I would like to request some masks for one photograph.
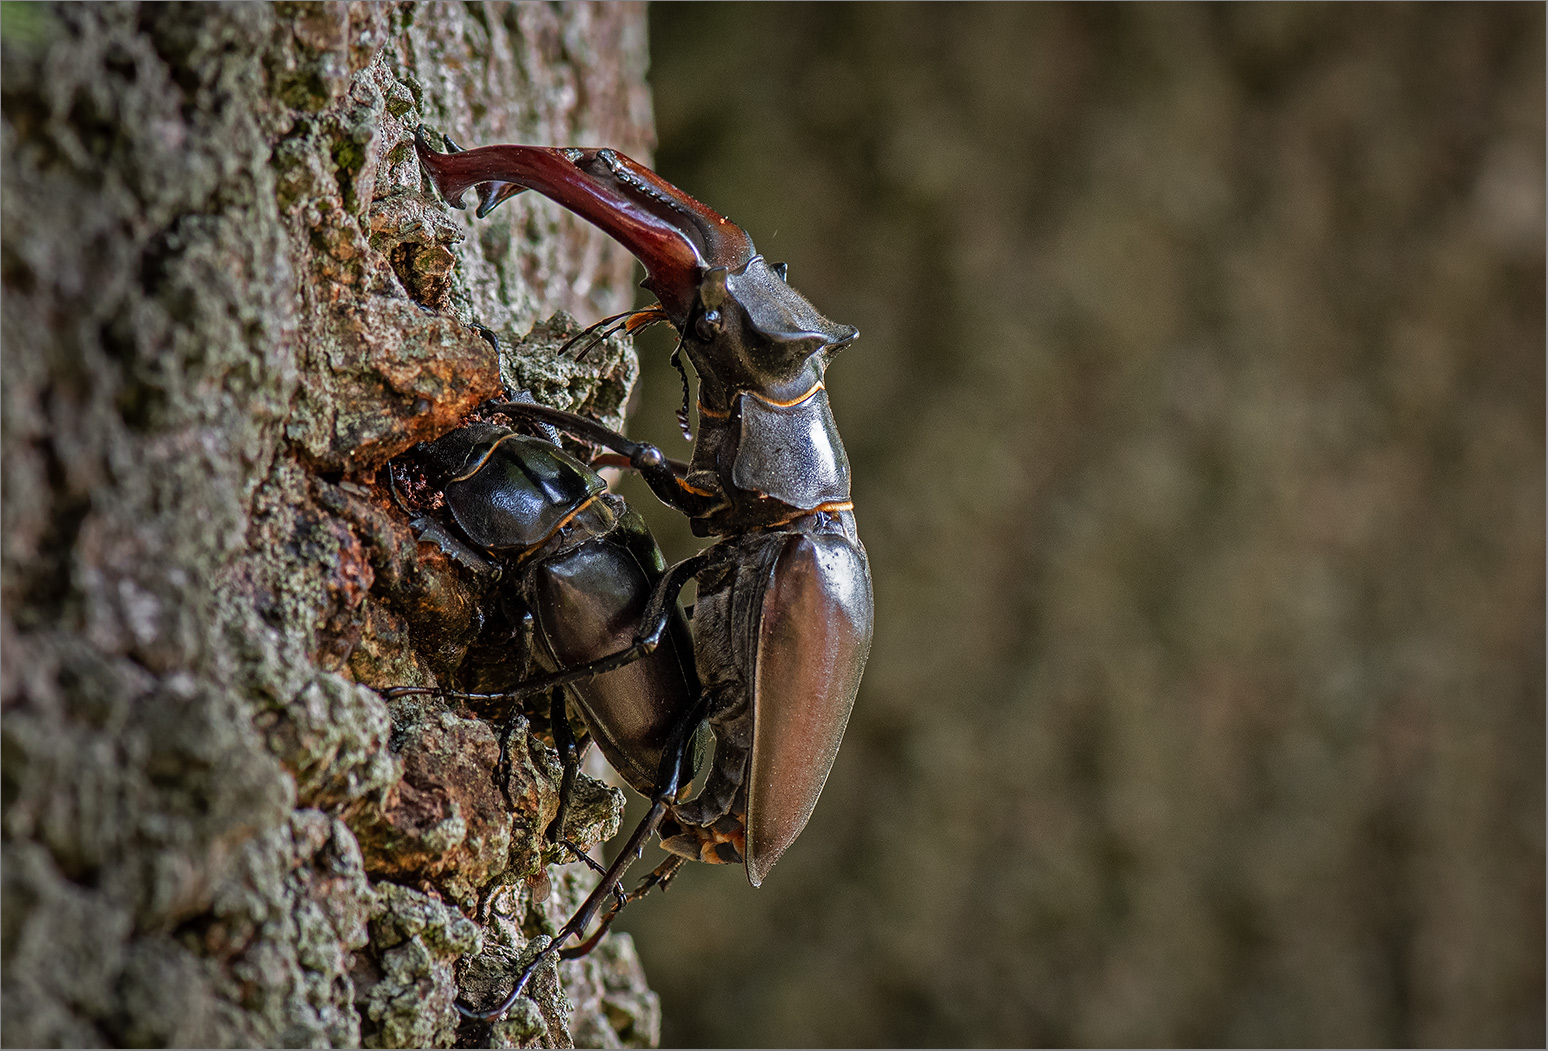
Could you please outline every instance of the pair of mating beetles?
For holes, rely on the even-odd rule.
[[[667,320],[699,378],[699,429],[690,463],[681,463],[584,417],[531,404],[497,403],[488,411],[560,430],[628,461],[661,500],[689,516],[695,535],[720,537],[711,547],[669,569],[639,517],[606,493],[597,473],[550,443],[482,422],[417,448],[413,458],[442,494],[457,531],[476,548],[515,568],[509,583],[534,618],[535,654],[545,670],[497,698],[565,688],[609,763],[653,804],[597,887],[546,950],[530,961],[504,1002],[484,1011],[458,1007],[468,1017],[491,1019],[507,1011],[541,961],[593,922],[650,835],[658,832],[671,857],[651,878],[660,883],[686,859],[742,864],[756,886],[805,826],[834,761],[858,687],[872,635],[872,594],[867,560],[853,521],[848,463],[822,382],[828,361],[859,333],[827,319],[784,281],[784,266],[765,262],[744,230],[622,154],[606,149],[566,149],[510,145],[437,152],[420,131],[415,140],[420,160],[444,198],[457,206],[468,189],[477,189],[479,218],[516,193],[533,188],[601,228],[641,260],[658,304],[625,322]],[[694,799],[678,802],[695,736],[706,721],[717,739],[713,765]],[[676,600],[690,578],[699,586],[691,633]],[[555,734],[567,744],[562,703],[556,705]]]

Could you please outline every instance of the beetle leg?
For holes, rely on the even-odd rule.
[[[579,770],[582,749],[578,747],[568,718],[564,690],[557,689],[552,692],[550,719],[556,746],[563,765],[559,807],[545,834],[549,842],[565,846],[576,859],[599,874],[606,874],[606,869],[563,833],[571,804],[576,780]],[[624,900],[620,893],[619,900]]]
[[[681,356],[682,342],[680,338],[669,359],[669,363],[675,368],[681,379],[683,395],[682,402],[676,413],[677,418],[681,432],[686,440],[693,441],[693,435],[690,425],[690,390],[688,378]]]
[[[657,584],[641,618],[639,629],[632,644],[623,650],[561,671],[537,676],[503,692],[491,693],[462,692],[436,687],[399,687],[383,692],[389,698],[418,695],[436,695],[451,699],[474,702],[512,702],[521,697],[587,680],[629,664],[654,651],[666,632],[677,597],[686,583],[702,570],[724,559],[727,555],[717,548],[711,548],[672,566]]]
[[[501,567],[475,550],[432,519],[420,516],[410,520],[410,526],[416,530],[418,541],[436,544],[445,555],[469,569],[477,576],[490,582],[498,581],[503,573]]]
[[[546,838],[551,842],[563,839],[565,822],[567,818],[579,765],[578,753],[568,719],[563,689],[556,689],[551,692],[551,730],[563,768],[559,804],[555,817],[546,831]]]
[[[556,428],[545,421],[524,421],[531,430],[535,431],[538,435],[557,447],[561,444],[560,436]],[[529,391],[517,390],[509,395],[512,402],[523,404],[536,404],[535,399]]]
[[[598,874],[605,875],[607,869],[594,859],[575,842],[567,838],[562,837],[557,840],[558,844],[566,848],[571,854],[574,860],[580,862]]]
[[[565,942],[583,932],[596,918],[607,898],[614,895],[625,874],[674,803],[695,732],[707,713],[708,697],[701,694],[692,707],[673,729],[672,738],[664,753],[650,808],[604,875],[573,916],[546,946],[523,967],[511,991],[504,1000],[493,1008],[472,1009],[457,1001],[456,1008],[464,1018],[485,1021],[500,1018],[512,1007],[533,974],[549,957],[559,953]]]
[[[594,932],[583,942],[572,948],[560,951],[560,958],[566,960],[578,959],[590,953],[607,933],[616,917],[622,909],[658,887],[665,890],[687,859],[676,855],[669,855],[661,864],[642,880],[636,888],[625,894],[615,892],[615,903],[603,918]]]
[[[548,842],[559,842],[569,848],[580,859],[601,872],[602,868],[587,854],[565,837],[565,822],[570,816],[570,800],[576,790],[576,776],[580,771],[580,749],[576,747],[576,736],[570,728],[570,715],[565,708],[565,692],[561,689],[555,689],[548,717],[554,733],[554,746],[559,752],[559,761],[566,771],[559,783],[559,811],[548,825]]]
[[[600,471],[604,468],[610,467],[625,470],[632,469],[632,464],[629,457],[620,454],[607,452],[596,455],[589,461],[589,465],[593,470]],[[675,475],[680,478],[685,477],[690,469],[690,465],[684,461],[668,459],[668,463]]]
[[[559,957],[564,960],[572,960],[581,958],[589,954],[600,942],[610,929],[613,920],[621,910],[622,905],[616,902],[604,917],[593,934],[574,947],[560,951]],[[621,898],[622,903],[627,904],[627,898]]]
[[[724,498],[688,487],[669,459],[654,445],[634,441],[586,417],[544,406],[519,403],[500,403],[487,406],[490,411],[503,413],[508,416],[546,422],[589,443],[609,449],[628,457],[631,469],[638,471],[659,499],[692,518],[705,517],[724,504]]]

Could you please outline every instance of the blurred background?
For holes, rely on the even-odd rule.
[[[625,912],[665,1006],[664,1045],[1540,1045],[1544,1043],[1545,29],[1543,6],[652,5],[650,24],[660,172],[741,224],[821,310],[863,332],[828,372],[878,600],[875,644],[843,750],[808,829],[757,892],[733,869],[691,865],[670,890]],[[646,369],[632,431],[685,453],[672,413],[682,396],[665,337],[640,346]],[[670,512],[652,521],[676,558],[697,546]]]

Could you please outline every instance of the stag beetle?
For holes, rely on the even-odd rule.
[[[414,520],[421,536],[492,584],[498,578],[498,596],[520,611],[512,619],[530,622],[528,650],[548,672],[584,664],[629,644],[667,565],[640,515],[606,491],[602,477],[552,443],[487,422],[476,422],[414,449],[405,457],[443,501],[455,534],[428,516]],[[700,694],[686,618],[675,608],[668,610],[663,644],[639,661],[570,685],[570,693],[590,734],[610,764],[638,791],[652,793],[673,734]],[[566,781],[573,782],[575,764],[560,692],[555,692],[554,734],[566,759]],[[479,688],[509,686],[472,661]],[[509,674],[509,654],[496,654],[492,666],[494,675]],[[561,838],[567,785],[554,827]]]
[[[690,464],[673,462],[660,451],[574,414],[522,403],[496,406],[514,417],[543,422],[627,458],[661,500],[689,516],[695,534],[722,539],[672,568],[659,581],[631,645],[587,665],[533,680],[524,689],[568,683],[623,666],[653,651],[665,635],[679,592],[690,578],[698,581],[693,648],[703,693],[684,721],[707,719],[717,738],[713,765],[697,797],[675,803],[690,728],[679,727],[674,738],[680,753],[664,755],[650,810],[605,878],[547,949],[531,960],[503,1004],[469,1016],[494,1019],[508,1010],[544,956],[588,927],[653,829],[674,856],[651,879],[666,880],[685,857],[715,863],[741,863],[755,887],[803,829],[832,767],[855,697],[872,635],[873,604],[868,564],[854,524],[848,463],[822,383],[827,363],[859,333],[827,319],[784,281],[784,267],[765,262],[743,229],[622,154],[608,149],[566,149],[513,145],[436,152],[420,130],[415,139],[420,161],[446,200],[458,206],[467,189],[478,187],[480,218],[508,198],[530,187],[590,221],[628,248],[647,268],[645,286],[660,302],[625,322],[665,320],[680,334],[679,346],[700,378],[699,429]]]

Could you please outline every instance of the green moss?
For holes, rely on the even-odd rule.
[[[0,41],[7,47],[31,53],[40,53],[62,34],[63,26],[47,4],[17,0],[4,0],[0,5]]]

